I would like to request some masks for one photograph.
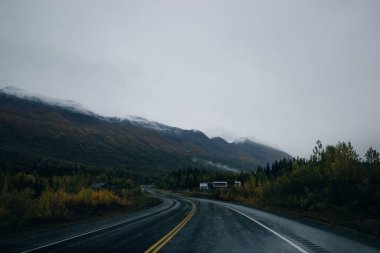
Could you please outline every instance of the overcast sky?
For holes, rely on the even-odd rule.
[[[31,1],[0,0],[0,87],[11,85],[48,96],[75,100],[94,112],[108,116],[136,115],[177,127],[202,130],[210,136],[220,135],[230,141],[238,137],[248,137],[282,149],[295,156],[308,157],[318,138],[325,144],[335,144],[339,141],[350,141],[362,154],[370,145],[380,151],[380,1],[350,0],[248,1],[193,1],[140,1],[97,1],[91,0]]]

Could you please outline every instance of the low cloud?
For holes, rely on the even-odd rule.
[[[229,165],[218,163],[213,162],[208,160],[204,160],[197,158],[192,158],[193,162],[198,162],[203,164],[207,166],[215,167],[215,168],[227,171],[236,173],[240,173],[240,170],[237,169],[229,166]]]

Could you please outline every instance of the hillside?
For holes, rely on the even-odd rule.
[[[56,100],[44,97],[35,96],[11,87],[0,90],[0,163],[3,168],[30,168],[39,167],[38,164],[57,163],[65,163],[92,168],[121,168],[144,170],[169,170],[181,168],[186,166],[209,167],[238,171],[255,169],[258,164],[264,165],[268,162],[290,156],[284,152],[250,141],[229,143],[221,138],[208,138],[204,133],[194,130],[186,130],[168,126],[141,118],[133,117],[123,119],[100,116],[85,109],[76,103],[71,101]]]

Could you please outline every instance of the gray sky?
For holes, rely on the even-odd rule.
[[[78,0],[46,1],[32,0],[26,1],[0,0],[0,86],[12,85],[51,97],[76,100],[93,111],[108,116],[136,115],[167,124],[187,129],[199,129],[210,135],[221,135],[229,140],[238,137],[249,137],[285,150],[292,155],[308,157],[317,139],[326,144],[336,144],[338,140],[346,141],[350,140],[356,149],[363,153],[370,145],[380,151],[380,0],[310,1],[220,1],[155,1],[110,1]]]

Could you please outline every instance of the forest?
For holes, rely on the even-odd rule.
[[[103,174],[76,173],[74,174],[42,176],[36,173],[17,172],[19,173],[0,172],[0,231],[9,233],[10,232],[35,226],[77,221],[85,218],[110,215],[137,209],[157,202],[142,192],[139,186],[134,183],[132,179],[123,177],[115,177],[111,175]]]
[[[319,140],[309,159],[302,159],[298,158],[290,160],[283,159],[265,167],[259,167],[257,170],[238,174],[227,172],[221,172],[191,169],[174,172],[162,177],[157,186],[161,188],[177,190],[186,189],[192,189],[193,195],[215,198],[225,200],[234,201],[277,212],[292,214],[306,217],[334,224],[341,225],[379,237],[380,233],[380,163],[379,152],[370,147],[362,159],[350,143],[340,142],[335,145],[323,146]],[[208,182],[214,180],[239,180],[243,183],[241,187],[234,187],[206,192],[200,192],[197,188],[200,182]]]

